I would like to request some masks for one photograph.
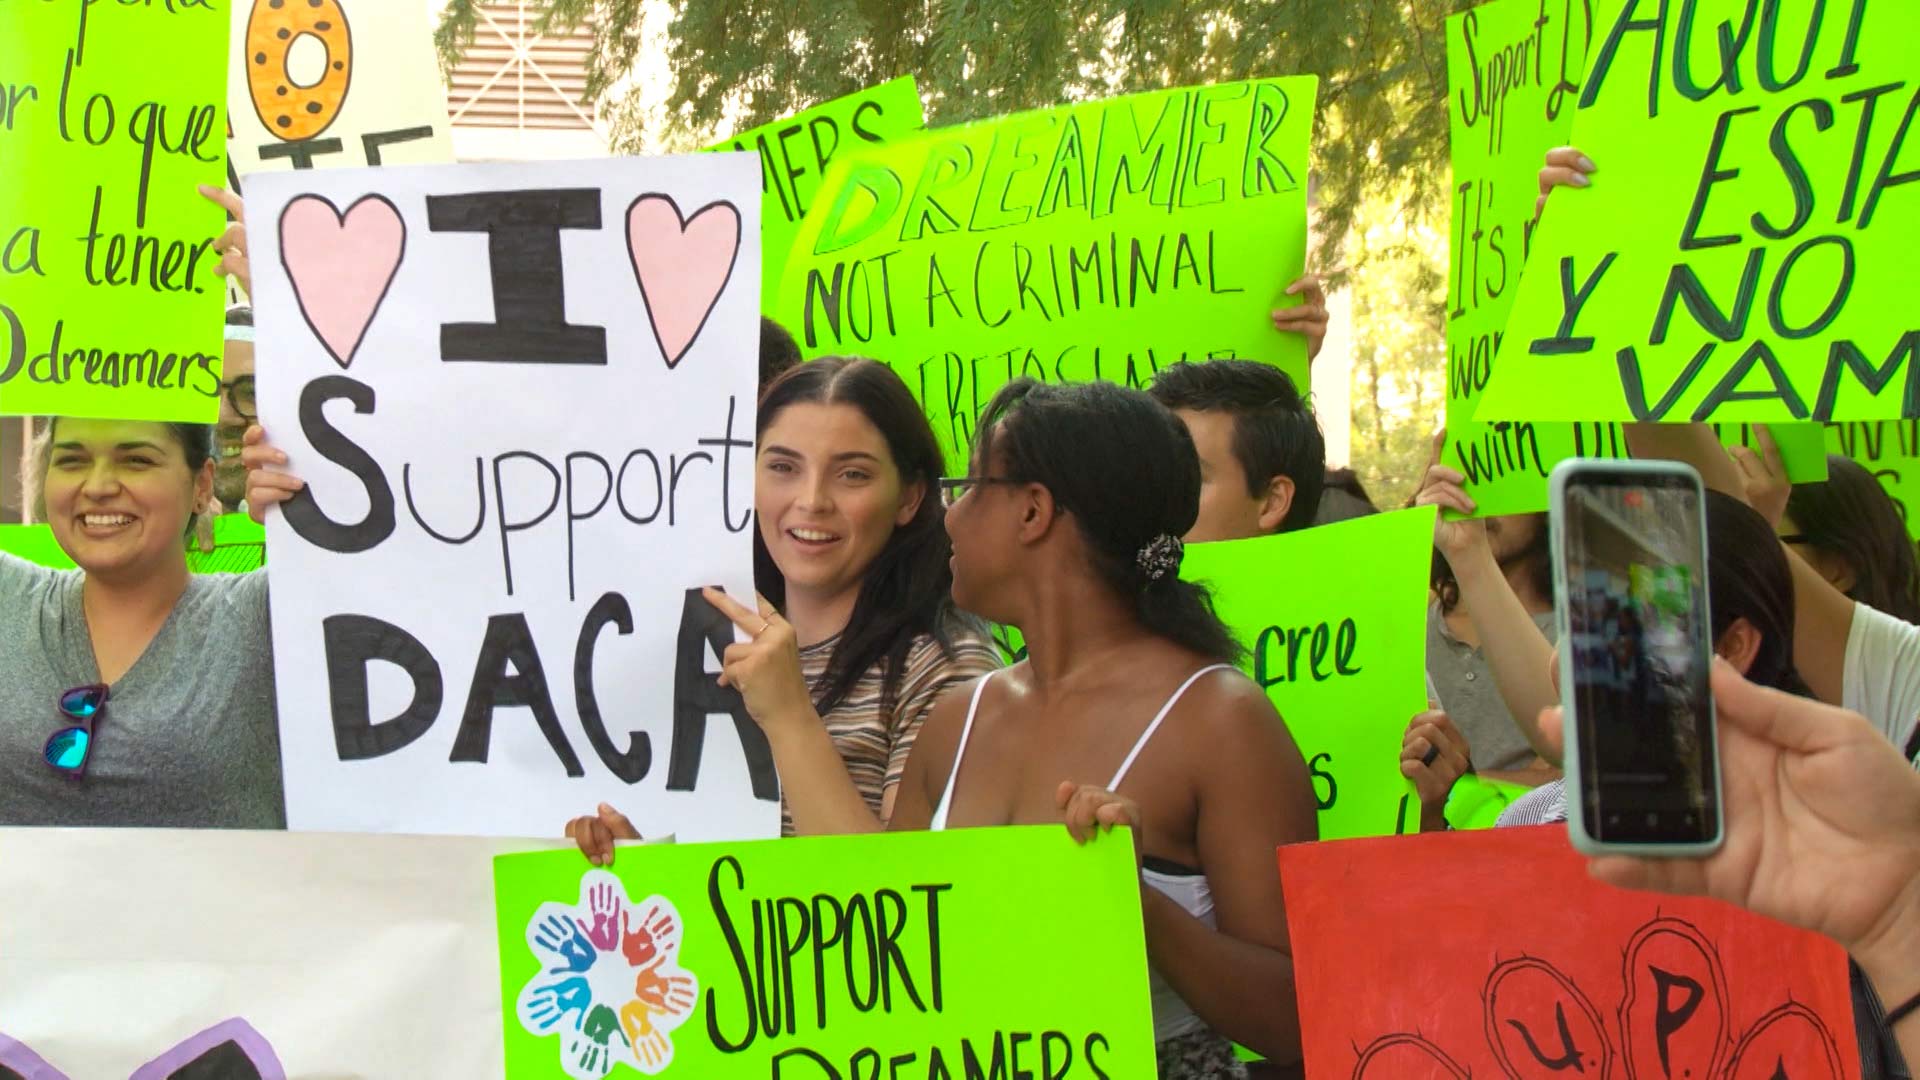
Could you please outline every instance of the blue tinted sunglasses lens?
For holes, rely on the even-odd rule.
[[[53,767],[65,770],[77,770],[85,760],[90,741],[89,733],[81,729],[75,728],[58,732],[49,740],[45,749],[45,759]]]
[[[104,704],[103,696],[98,687],[87,687],[69,691],[60,698],[59,707],[66,715],[79,719],[91,719]]]

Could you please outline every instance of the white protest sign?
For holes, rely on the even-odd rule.
[[[768,745],[735,692],[717,687],[718,658],[735,631],[698,593],[707,584],[750,598],[759,255],[757,159],[745,153],[668,158],[259,173],[246,203],[255,274],[261,421],[309,488],[268,519],[273,626],[289,824],[293,829],[551,836],[603,800],[623,808],[644,832],[710,840],[776,835],[779,797]]]
[[[243,177],[255,171],[451,162],[453,158],[448,112],[426,4],[404,0],[233,0],[228,83],[230,178]]]
[[[42,1080],[258,1080],[432,1077],[490,1080],[504,1076],[497,919],[492,886],[492,856],[529,847],[525,842],[460,838],[381,837],[229,831],[0,829],[0,1076]]]

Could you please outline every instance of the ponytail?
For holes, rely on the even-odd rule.
[[[1171,577],[1151,583],[1137,595],[1136,610],[1142,626],[1155,635],[1216,661],[1237,665],[1245,658],[1246,651],[1242,643],[1235,639],[1215,614],[1210,593],[1204,585]]]
[[[1084,538],[1092,569],[1117,596],[1130,598],[1143,629],[1178,646],[1222,662],[1239,662],[1245,651],[1215,614],[1206,587],[1179,579],[1183,535],[1193,528],[1199,508],[1200,464],[1189,431],[1177,416],[1146,394],[1107,383],[1049,385],[1022,378],[1009,383],[995,398],[978,422],[975,454],[986,461],[999,451],[1010,478],[1045,485],[1058,507],[1069,512]]]

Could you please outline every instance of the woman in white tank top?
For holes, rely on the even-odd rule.
[[[1178,419],[1144,394],[1101,383],[1057,388],[1019,379],[1000,393],[981,418],[971,477],[950,483],[947,528],[953,540],[954,599],[963,609],[1024,631],[1029,658],[942,700],[928,719],[899,786],[891,828],[913,829],[1064,822],[1084,842],[1118,823],[1134,827],[1143,853],[1143,904],[1163,1080],[1245,1076],[1228,1041],[1237,1041],[1284,1065],[1299,1060],[1299,1034],[1276,847],[1316,837],[1315,805],[1304,761],[1263,692],[1228,665],[1240,651],[1208,606],[1203,588],[1179,581],[1180,537],[1196,520],[1201,476],[1191,439]],[[882,827],[860,802],[830,745],[815,728],[763,719],[801,832],[859,832]],[[756,667],[748,649],[725,677],[750,683]]]

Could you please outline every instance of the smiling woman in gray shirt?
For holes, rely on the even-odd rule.
[[[265,573],[225,576],[188,574],[184,541],[195,515],[208,509],[213,474],[208,427],[194,425],[59,418],[50,422],[36,443],[31,465],[55,539],[81,569],[56,572],[0,554],[0,825],[283,828],[284,816]]]

